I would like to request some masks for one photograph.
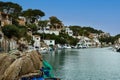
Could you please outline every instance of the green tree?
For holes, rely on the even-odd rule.
[[[40,28],[42,28],[43,30],[43,28],[48,26],[48,22],[50,21],[46,20],[43,20],[42,22],[42,20],[38,22],[39,29]]]
[[[37,32],[37,28],[36,24],[27,24],[27,28],[30,29],[33,33]]]
[[[57,17],[53,16],[49,17],[50,22],[51,26],[51,27],[55,28],[59,28],[63,27],[62,22],[63,21],[60,21]]]
[[[7,38],[10,38],[15,37],[19,39],[19,38],[24,37],[27,35],[27,30],[25,26],[21,26],[9,25],[4,25],[6,26],[2,27],[2,31]]]
[[[26,37],[27,35],[27,30],[26,26],[22,26],[18,25],[20,26],[16,26],[19,30],[19,37],[21,38],[22,37]]]
[[[23,10],[22,15],[26,17],[28,21],[26,22],[30,23],[34,23],[36,19],[37,20],[42,18],[41,17],[45,16],[45,13],[43,11],[36,9],[29,9],[24,11]]]
[[[12,22],[14,25],[18,25],[17,19],[20,14],[21,14],[22,8],[19,4],[10,2],[1,2],[0,0],[0,11],[5,13],[11,16],[12,18]]]
[[[99,34],[104,32],[100,30],[97,30],[91,27],[87,27],[75,26],[69,26],[72,31],[73,31],[73,35],[78,36],[76,35],[80,35],[83,36],[81,35],[88,36],[89,34],[90,33],[95,33]]]
[[[21,13],[22,9],[22,8],[19,4],[10,2],[1,2],[0,0],[0,11],[1,11],[7,14],[11,14],[12,16],[16,17]]]
[[[114,36],[114,40],[118,40],[116,39],[120,38],[120,34],[118,34]]]
[[[80,35],[81,32],[82,34],[81,30],[82,32],[81,27],[82,26],[70,26],[69,28],[73,31],[73,35],[77,36]]]
[[[10,38],[15,37],[19,37],[19,29],[14,25],[7,25],[3,27],[2,30],[2,31],[6,37]]]
[[[112,43],[113,45],[115,40],[114,37],[110,36],[112,37],[108,37],[100,38],[99,39],[101,43],[104,42],[107,44]]]

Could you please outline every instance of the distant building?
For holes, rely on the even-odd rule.
[[[102,38],[106,37],[110,37],[110,34],[108,33],[100,33],[99,37],[104,37]]]
[[[38,33],[53,34],[58,35],[59,35],[60,31],[63,30],[64,26],[61,22],[61,24],[57,23],[56,23],[52,25],[51,25],[50,21],[48,21],[47,26],[41,27],[39,28]]]
[[[89,38],[93,39],[94,38],[98,38],[100,36],[96,33],[90,33],[89,36]]]
[[[96,47],[100,47],[101,45],[100,40],[99,42],[98,38],[93,38],[92,41],[92,46]]]
[[[0,13],[0,26],[2,26],[12,24],[12,17],[9,15],[5,13],[1,12]]]
[[[71,29],[67,27],[65,31],[66,31],[66,32],[69,36],[73,36],[73,32],[74,31],[70,30]]]
[[[99,40],[98,41],[99,35],[96,33],[90,33],[89,38],[91,39],[92,45],[92,46],[97,47],[101,46],[101,44]]]
[[[118,38],[118,42],[120,45],[120,38]]]
[[[55,40],[44,40],[44,44],[45,43],[49,46],[54,46],[55,44]]]
[[[40,36],[38,35],[33,35],[34,45],[33,43],[34,47],[34,50],[40,50]]]
[[[120,38],[119,38],[113,43],[120,44]]]
[[[39,33],[52,34],[59,35],[59,31],[55,30],[51,30],[49,26],[46,27],[45,27],[42,29],[38,30],[38,34]]]
[[[19,16],[18,19],[19,25],[21,25],[25,26],[26,24],[26,18],[22,16]]]
[[[86,37],[82,36],[80,40],[79,41],[76,46],[78,47],[76,48],[84,48],[91,47],[92,46],[91,39],[90,39]]]
[[[81,39],[82,36],[71,36],[74,38]]]
[[[90,39],[90,38],[83,36],[81,36],[81,37],[78,43],[77,42],[77,47],[82,48],[83,47],[87,48],[88,47],[97,47],[101,46],[101,44],[97,38]]]

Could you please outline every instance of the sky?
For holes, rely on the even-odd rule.
[[[45,12],[45,16],[41,19],[49,19],[50,16],[55,16],[62,21],[65,26],[75,25],[82,26],[89,26],[99,30],[101,30],[105,32],[109,33],[114,36],[115,35],[120,34],[120,0],[0,0],[1,1],[7,1],[17,3],[22,6],[23,10],[30,9],[28,8],[35,9],[39,9]]]

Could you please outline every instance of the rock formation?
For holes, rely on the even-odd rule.
[[[39,71],[39,70],[42,66],[42,58],[40,54],[36,51],[32,51],[30,52],[18,52],[9,54],[5,53],[0,54],[0,80],[17,80],[22,76],[28,74],[33,73],[37,71]]]

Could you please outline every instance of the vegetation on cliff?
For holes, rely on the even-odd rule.
[[[83,36],[81,35],[88,36],[89,36],[89,33],[94,33],[98,34],[103,33],[103,31],[95,29],[91,27],[88,27],[84,26],[86,27],[76,26],[69,26],[72,31],[73,29],[73,35],[78,36],[79,35]]]

